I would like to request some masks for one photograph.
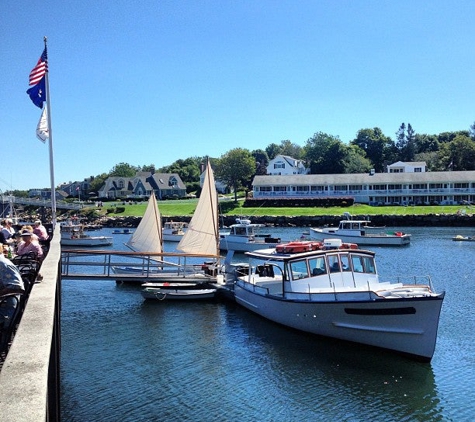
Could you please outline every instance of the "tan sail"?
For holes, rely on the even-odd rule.
[[[218,200],[213,171],[208,160],[205,172],[205,176],[201,194],[195,211],[185,234],[177,246],[177,250],[185,253],[206,254],[219,255],[219,237],[218,214]]]
[[[139,252],[147,252],[162,253],[163,251],[161,216],[157,204],[156,198],[152,190],[145,213],[139,225],[129,240],[126,244],[132,250]]]

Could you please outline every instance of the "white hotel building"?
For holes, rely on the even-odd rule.
[[[333,197],[352,197],[355,203],[362,203],[376,205],[399,204],[455,204],[467,202],[475,202],[475,171],[426,172],[425,162],[409,163],[398,162],[388,166],[388,173],[350,174],[286,174],[284,167],[281,174],[270,174],[263,176],[255,176],[253,183],[253,199],[279,199]]]

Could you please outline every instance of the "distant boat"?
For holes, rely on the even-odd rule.
[[[130,234],[134,233],[134,230],[127,228],[123,228],[125,229],[114,229],[112,233],[113,234]]]
[[[458,235],[452,238],[453,241],[466,241],[470,242],[471,241],[475,241],[475,236],[466,236]]]
[[[281,239],[272,237],[270,234],[263,234],[259,231],[265,225],[261,224],[253,223],[248,219],[242,218],[237,218],[236,223],[231,225],[226,233],[222,233],[220,237],[220,241],[219,245],[221,250],[240,252],[244,252],[273,247],[280,243]]]
[[[381,231],[369,225],[370,220],[357,220],[351,219],[350,213],[344,213],[345,219],[341,220],[338,227],[311,228],[311,239],[322,241],[327,238],[340,238],[342,242],[357,243],[360,245],[387,246],[403,246],[410,245],[411,235],[398,231],[386,232],[388,231]]]
[[[60,224],[61,230],[61,245],[64,246],[87,247],[94,247],[109,246],[113,244],[113,238],[108,236],[91,236],[84,233],[84,226],[75,222],[70,221]]]
[[[162,231],[163,235],[163,240],[173,242],[180,242],[184,235],[188,227],[188,223],[184,222],[171,221],[167,221],[163,223],[163,227]]]

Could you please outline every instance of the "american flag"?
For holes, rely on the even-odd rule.
[[[30,73],[29,78],[29,86],[38,84],[45,75],[48,69],[47,62],[47,53],[46,46],[41,56],[36,65],[32,70]]]

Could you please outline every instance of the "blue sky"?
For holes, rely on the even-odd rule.
[[[35,131],[41,112],[27,97],[28,76],[43,51],[43,35],[48,37],[49,69],[55,176],[55,185],[110,171],[118,163],[165,166],[180,158],[208,155],[218,157],[235,147],[258,149],[287,139],[302,146],[315,133],[320,131],[339,137],[344,142],[352,141],[359,129],[379,127],[392,138],[402,122],[411,123],[416,133],[436,134],[446,131],[468,130],[475,119],[475,5],[474,1],[294,0],[143,0],[136,2],[128,0],[37,0],[9,1],[0,4],[0,76],[0,121],[2,126],[0,190],[50,187],[48,146],[36,139]]]

